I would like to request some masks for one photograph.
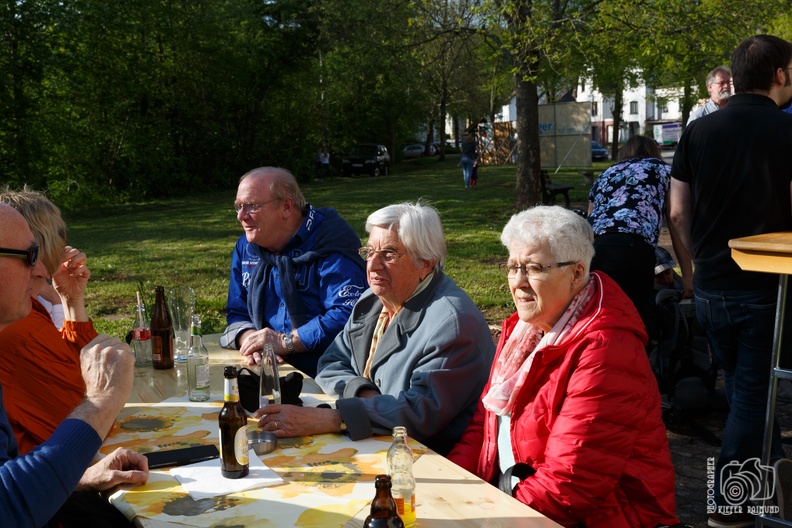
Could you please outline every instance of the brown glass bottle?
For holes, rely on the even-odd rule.
[[[225,366],[224,371],[224,405],[219,414],[219,426],[221,461],[221,473],[223,477],[233,479],[245,477],[249,472],[249,467],[247,429],[247,416],[239,400],[239,394],[237,380],[237,371],[235,366]]]
[[[391,480],[389,475],[377,475],[375,480],[376,494],[371,506],[371,510],[370,514],[365,520],[363,528],[404,528],[404,524],[397,512],[397,506],[391,494]]]
[[[152,364],[155,369],[168,369],[174,367],[173,344],[173,328],[172,319],[164,295],[164,286],[155,286],[156,295],[154,307],[151,318],[150,328],[151,332],[151,342]]]

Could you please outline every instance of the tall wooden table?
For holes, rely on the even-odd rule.
[[[757,235],[729,240],[729,246],[732,251],[732,257],[742,270],[779,274],[778,298],[775,325],[769,394],[767,405],[763,447],[762,464],[768,467],[770,458],[778,379],[792,379],[792,370],[780,368],[783,332],[789,275],[792,275],[792,231]],[[756,526],[779,527],[792,527],[792,522],[761,514],[757,519]],[[769,499],[764,501],[764,506],[771,506]]]
[[[375,473],[385,472],[385,452],[391,438],[376,437],[367,443],[379,443],[383,448],[344,476],[344,463],[339,474],[337,461],[326,461],[327,467],[323,469],[320,461],[310,465],[321,469],[311,474],[298,472],[286,462],[295,445],[300,446],[300,439],[283,439],[270,458],[262,457],[263,461],[287,482],[271,489],[266,499],[239,498],[248,501],[247,510],[257,509],[256,520],[239,520],[246,526],[335,526],[347,528],[362,528],[374,492],[373,479]],[[417,498],[418,527],[450,528],[459,526],[497,528],[551,528],[559,525],[429,449],[419,444],[416,450],[420,455],[414,466]],[[243,365],[238,351],[222,349],[217,345],[219,334],[205,336],[204,341],[210,352],[210,380],[213,397],[207,404],[179,403],[186,392],[186,370],[184,364],[177,364],[175,368],[162,371],[149,368],[137,369],[132,397],[118,419],[121,424],[137,419],[141,422],[159,417],[170,417],[163,407],[170,406],[174,423],[159,427],[156,434],[160,441],[163,434],[176,436],[176,429],[195,418],[178,418],[197,404],[206,418],[219,410],[222,388],[222,366],[230,364]],[[298,523],[280,521],[275,506],[297,508],[289,498],[296,497],[301,489],[332,485],[335,481],[321,481],[325,473],[330,480],[342,478],[351,486],[362,486],[366,499],[358,503],[351,514],[314,513],[311,507],[300,510]],[[136,500],[122,501],[121,506],[139,527],[172,528],[188,526],[209,526],[207,514],[192,516],[190,521],[168,522],[146,516],[146,507],[133,505],[157,503],[159,493],[169,486],[172,493],[175,485],[167,471],[153,470],[148,486],[126,492]],[[317,446],[314,454],[319,461],[327,450],[348,451],[363,445],[340,435],[320,435],[306,439],[303,443]],[[109,452],[117,445],[126,445],[144,452],[157,442],[153,432],[149,443],[144,432],[133,441],[119,442],[127,432],[116,426],[106,440],[102,451]],[[323,394],[311,378],[305,378],[301,397],[306,405],[316,405],[322,402],[332,402],[333,398]],[[191,499],[182,492],[176,501],[173,494],[163,496],[165,501],[180,502],[182,509]],[[281,365],[281,375],[294,369],[286,365]],[[347,442],[339,448],[332,442]],[[278,499],[274,502],[271,494],[277,492]]]

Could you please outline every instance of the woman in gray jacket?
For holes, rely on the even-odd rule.
[[[473,413],[488,376],[494,353],[494,344],[486,321],[471,299],[443,272],[446,247],[439,215],[435,209],[427,205],[405,203],[388,206],[370,214],[365,227],[370,236],[360,253],[367,262],[367,273],[370,289],[361,296],[343,330],[320,359],[316,381],[327,394],[337,395],[336,409],[306,408],[284,405],[270,405],[257,411],[261,427],[282,436],[297,436],[333,432],[346,432],[354,440],[377,434],[390,434],[393,426],[404,425],[410,435],[441,454],[447,453],[459,439]]]

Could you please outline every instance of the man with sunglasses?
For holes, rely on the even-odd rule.
[[[239,349],[251,365],[260,361],[264,344],[272,344],[276,354],[311,377],[315,377],[318,359],[344,326],[357,300],[366,288],[365,264],[356,253],[361,243],[356,233],[334,209],[314,207],[307,203],[293,175],[285,168],[263,167],[252,170],[241,178],[235,201],[237,217],[245,232],[246,244],[238,243],[235,251],[227,309],[228,326],[220,340],[221,346]],[[250,277],[247,286],[235,282],[241,277],[244,281],[246,257]]]
[[[127,449],[117,450],[94,465],[90,466],[102,442],[128,398],[132,388],[134,360],[128,346],[106,335],[99,335],[82,350],[80,358],[86,389],[85,399],[56,430],[48,440],[26,455],[18,456],[17,444],[2,404],[2,387],[0,387],[0,526],[44,526],[54,517],[75,491],[97,493],[126,483],[139,484],[147,481],[148,469],[145,457]],[[24,218],[8,205],[0,204],[0,331],[11,323],[26,316],[30,312],[37,285],[48,275],[45,267],[38,259],[38,248]]]

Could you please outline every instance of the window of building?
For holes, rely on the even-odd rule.
[[[637,114],[638,114],[638,103],[637,101],[634,101],[630,102],[630,114],[634,115]]]
[[[591,105],[591,115],[593,116],[597,116],[598,114],[598,102],[592,102]]]

